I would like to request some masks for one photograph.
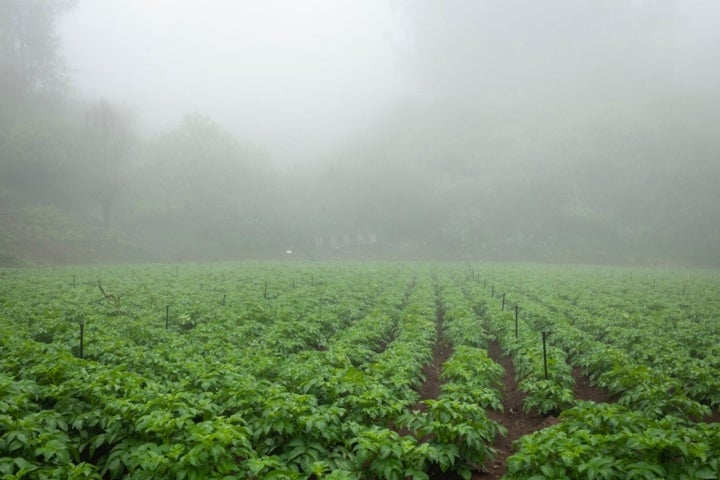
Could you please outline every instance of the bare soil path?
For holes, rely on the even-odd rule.
[[[479,480],[500,479],[506,474],[506,459],[514,453],[513,443],[523,436],[559,422],[558,418],[550,415],[541,415],[534,412],[525,413],[522,406],[525,394],[519,390],[515,377],[516,372],[512,360],[503,354],[498,342],[492,342],[488,347],[488,353],[491,359],[504,368],[504,412],[488,411],[490,418],[503,425],[509,431],[506,436],[497,436],[493,446],[497,452],[494,458],[483,466],[483,472],[474,473],[472,479]],[[420,390],[421,400],[437,398],[440,392],[442,382],[440,378],[443,364],[452,354],[452,348],[442,338],[443,311],[439,307],[436,318],[437,340],[433,352],[433,362],[424,368],[425,381]],[[613,401],[610,395],[602,389],[591,385],[580,368],[575,368],[572,373],[576,383],[575,395],[578,400],[591,400],[597,402],[609,402]],[[455,480],[461,478],[453,473],[429,472],[430,480]],[[421,403],[417,408],[422,408]]]
[[[503,354],[498,343],[493,341],[488,347],[488,353],[491,359],[502,366],[505,371],[503,382],[505,386],[503,405],[505,410],[501,412],[488,411],[490,418],[503,425],[508,431],[507,436],[497,436],[493,446],[497,452],[494,458],[484,466],[485,472],[472,475],[474,480],[501,479],[506,471],[506,459],[514,453],[513,443],[523,436],[558,422],[557,418],[550,416],[524,412],[522,406],[525,394],[518,390],[515,378],[515,370],[512,360]]]
[[[433,361],[429,364],[425,366],[424,371],[425,380],[420,390],[420,394],[421,400],[434,399],[438,398],[442,382],[440,376],[444,362],[452,355],[452,347],[442,338],[442,333],[444,318],[444,313],[442,309],[438,308],[436,316],[436,321],[435,326],[437,334],[437,339],[433,348]]]
[[[599,387],[591,385],[589,379],[584,374],[583,370],[579,367],[575,367],[572,371],[572,375],[575,381],[575,387],[574,391],[576,400],[593,401],[597,403],[611,403],[615,401],[607,391]]]

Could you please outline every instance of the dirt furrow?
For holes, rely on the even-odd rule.
[[[590,381],[584,374],[582,368],[578,367],[574,367],[572,371],[572,375],[575,381],[574,395],[577,400],[589,401],[593,401],[597,403],[610,403],[615,401],[607,391],[599,387],[591,385]]]
[[[443,335],[444,311],[438,303],[435,326],[436,330],[436,341],[433,348],[433,358],[432,362],[424,367],[424,372],[425,380],[419,391],[420,397],[420,401],[416,407],[419,410],[424,410],[424,405],[421,400],[436,399],[440,396],[442,382],[440,375],[442,371],[443,365],[452,354],[452,347],[444,340]],[[460,476],[453,472],[443,472],[438,468],[435,467],[427,472],[430,480],[461,480]]]
[[[506,459],[514,453],[513,442],[528,434],[551,425],[557,423],[557,418],[551,416],[524,413],[522,405],[525,394],[518,390],[515,378],[515,370],[512,360],[503,354],[497,341],[488,345],[488,353],[491,359],[502,366],[505,371],[503,382],[505,386],[503,405],[505,411],[499,412],[488,410],[489,417],[506,427],[508,431],[507,436],[497,436],[493,445],[497,452],[492,461],[485,465],[486,472],[473,475],[473,480],[501,479],[506,471]]]
[[[597,403],[613,403],[617,401],[617,398],[613,396],[603,388],[591,385],[590,380],[584,375],[583,368],[576,367],[571,371],[576,383],[574,392],[576,399],[593,401]],[[698,421],[709,423],[716,423],[720,422],[720,410],[716,409],[711,409],[711,414],[702,418],[697,420]]]
[[[451,356],[452,352],[451,346],[443,340],[442,334],[444,318],[444,313],[442,309],[438,307],[436,318],[435,329],[436,327],[436,341],[433,350],[433,358],[432,362],[424,367],[424,374],[425,380],[419,391],[421,400],[434,399],[438,398],[441,388],[441,381],[440,376],[444,362]]]

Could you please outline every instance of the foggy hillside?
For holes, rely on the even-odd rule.
[[[0,263],[9,264],[135,260],[214,260],[258,257],[316,259],[459,259],[717,266],[720,258],[720,140],[716,133],[720,120],[720,8],[714,2],[522,0],[432,2],[398,1],[320,3],[268,2],[144,2],[6,0],[0,6]]]

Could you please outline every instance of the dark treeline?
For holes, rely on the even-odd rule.
[[[637,71],[631,102],[617,93],[613,79],[597,80],[595,66],[578,59],[576,72],[594,92],[577,92],[550,57],[548,71],[517,72],[521,65],[499,61],[481,50],[474,54],[484,59],[483,68],[497,69],[508,82],[498,85],[470,64],[466,70],[422,63],[429,91],[437,92],[399,106],[344,148],[315,161],[280,169],[258,147],[235,136],[203,113],[188,113],[175,127],[151,136],[140,131],[134,115],[108,100],[84,100],[73,94],[59,50],[54,23],[74,2],[3,1],[0,20],[0,265],[77,262],[211,260],[285,256],[288,249],[299,258],[417,258],[656,264],[717,265],[720,258],[720,168],[719,107],[675,84],[658,84],[644,68]],[[432,30],[432,35],[418,35],[418,48],[430,52],[458,46],[457,29],[426,25],[433,14],[418,7],[410,13],[418,31]],[[621,41],[635,34],[631,23],[612,33]],[[523,93],[519,73],[536,87],[533,96]],[[516,41],[533,44],[532,31]],[[467,43],[484,45],[482,32]],[[538,56],[558,46],[539,45]],[[438,55],[436,63],[449,62],[446,55]],[[487,27],[492,25],[492,12],[486,12]]]

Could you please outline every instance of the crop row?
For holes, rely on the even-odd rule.
[[[68,271],[10,272],[0,291],[1,339],[0,382],[0,472],[6,478],[146,478],[150,476],[182,478],[425,478],[432,465],[466,475],[492,452],[488,445],[500,427],[488,420],[484,407],[469,401],[479,387],[465,382],[464,369],[479,362],[496,375],[483,350],[458,348],[444,373],[447,388],[439,398],[420,401],[418,390],[438,336],[436,327],[438,298],[427,271],[398,266],[353,268],[297,267],[288,271],[256,264],[237,271],[226,267],[133,267],[114,272],[92,269],[70,276]],[[77,347],[78,327],[82,322],[85,334],[84,356]],[[495,388],[496,379],[489,377],[487,389]],[[103,293],[93,278],[102,277]]]
[[[584,402],[561,414],[562,423],[523,438],[519,443],[519,451],[508,460],[508,478],[521,479],[537,475],[548,478],[717,478],[720,471],[716,458],[720,452],[718,441],[719,424],[695,422],[711,412],[687,386],[687,375],[672,375],[672,368],[662,361],[658,364],[649,363],[638,353],[654,342],[662,342],[667,335],[649,336],[658,319],[649,314],[635,317],[624,333],[629,339],[619,342],[595,334],[614,320],[589,316],[588,311],[608,312],[627,320],[612,304],[610,297],[596,292],[583,295],[581,290],[592,291],[592,286],[578,281],[582,276],[568,275],[565,283],[535,277],[526,273],[509,271],[494,272],[493,284],[522,306],[521,329],[551,331],[552,342],[564,350],[572,364],[583,367],[593,381],[615,395],[618,404],[607,405]],[[680,349],[679,359],[684,359],[682,345],[668,340],[665,346],[668,352]],[[605,277],[599,284],[599,290],[617,291],[607,286],[612,280]],[[635,291],[634,302],[642,303],[647,301],[641,292]],[[712,333],[712,327],[704,325],[699,330]],[[632,302],[615,299],[615,304],[628,304]],[[698,366],[690,361],[686,368],[693,369]],[[677,357],[666,361],[677,366]],[[672,310],[657,305],[654,310]],[[697,390],[708,389],[707,384]],[[629,289],[622,298],[629,296]]]
[[[523,438],[508,465],[509,478],[623,478],[621,471],[642,478],[705,478],[718,476],[718,424],[698,422],[717,401],[717,303],[712,276],[691,278],[603,269],[586,271],[527,266],[475,266],[469,271],[461,265],[305,264],[250,263],[241,265],[69,268],[0,272],[0,476],[11,478],[331,478],[424,479],[432,469],[456,472],[466,478],[493,454],[492,441],[505,430],[487,417],[487,409],[502,409],[502,369],[487,356],[487,342],[497,339],[514,361],[521,387],[527,394],[524,408],[563,414],[559,424]],[[576,403],[572,398],[571,365],[582,367],[594,382],[616,396],[618,404]],[[451,353],[439,368],[442,385],[437,398],[421,398],[419,392],[438,345]],[[542,331],[547,332],[548,376],[544,378]],[[520,304],[516,337],[514,304]],[[79,344],[80,325],[85,333],[82,354]]]
[[[646,415],[655,416],[670,414],[691,418],[700,418],[710,413],[709,409],[699,402],[713,403],[705,396],[694,395],[695,392],[705,392],[714,385],[713,381],[693,385],[687,382],[688,374],[678,374],[666,364],[674,365],[679,369],[678,358],[684,358],[682,349],[674,348],[674,343],[663,347],[669,353],[667,363],[655,366],[643,361],[634,353],[647,348],[653,351],[661,340],[643,333],[646,325],[654,320],[648,318],[628,331],[628,336],[632,341],[632,349],[610,342],[605,342],[594,335],[592,325],[611,323],[602,317],[594,319],[578,309],[559,300],[549,305],[537,291],[529,294],[521,289],[512,293],[517,301],[523,302],[525,317],[536,326],[553,330],[552,340],[566,351],[573,364],[584,368],[593,381],[617,396],[619,403],[644,411]],[[703,372],[695,363],[689,362],[684,366],[685,371]],[[608,299],[596,296],[596,300],[603,302]],[[712,371],[705,370],[708,376]]]
[[[571,368],[566,362],[566,352],[557,345],[545,341],[543,329],[536,329],[518,316],[514,317],[511,308],[505,309],[498,299],[489,296],[486,289],[473,279],[463,282],[460,278],[465,294],[470,298],[475,299],[477,310],[482,312],[482,318],[489,331],[496,338],[505,354],[510,356],[514,364],[519,390],[526,394],[523,403],[523,408],[526,412],[533,411],[543,414],[552,413],[556,414],[574,404],[574,379],[571,374]]]

